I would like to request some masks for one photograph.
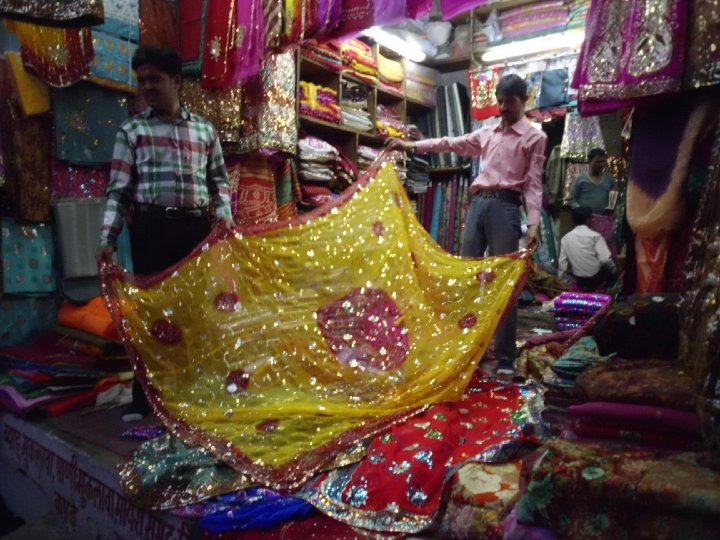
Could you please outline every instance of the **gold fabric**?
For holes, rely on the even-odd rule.
[[[519,255],[479,259],[462,259],[443,251],[417,221],[392,163],[381,163],[367,180],[360,180],[334,202],[290,221],[255,226],[211,237],[177,267],[143,280],[114,267],[104,267],[102,277],[114,317],[122,323],[123,340],[136,353],[133,362],[154,408],[165,423],[188,444],[201,444],[257,483],[277,487],[297,486],[330,461],[337,451],[414,414],[429,404],[460,399],[506,308],[527,276],[527,256]]]

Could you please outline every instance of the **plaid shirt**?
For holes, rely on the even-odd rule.
[[[182,108],[180,118],[173,123],[162,120],[149,109],[129,119],[120,126],[115,143],[100,242],[100,246],[116,246],[117,238],[127,218],[128,210],[132,203],[153,204],[169,207],[188,208],[207,208],[212,199],[218,220],[231,217],[229,182],[218,137],[210,122]]]

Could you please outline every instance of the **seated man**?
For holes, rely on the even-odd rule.
[[[612,259],[610,251],[604,238],[597,232],[589,228],[589,223],[592,216],[592,210],[588,207],[578,207],[571,210],[575,228],[564,236],[561,241],[559,264],[559,276],[563,276],[568,270],[568,261],[570,265],[570,273],[575,279],[579,286],[585,289],[594,289],[601,285],[612,283],[615,277],[615,265]]]

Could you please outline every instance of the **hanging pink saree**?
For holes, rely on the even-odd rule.
[[[418,413],[431,404],[459,400],[509,304],[513,301],[527,275],[527,256],[518,255],[480,259],[463,259],[444,252],[420,225],[391,162],[384,162],[331,203],[289,221],[244,227],[232,233],[214,233],[181,263],[161,274],[142,279],[114,266],[102,268],[102,279],[108,302],[150,403],[163,422],[187,444],[201,445],[255,483],[278,488],[297,487],[334,459],[336,452]]]
[[[647,97],[679,91],[681,87],[688,25],[688,0],[593,0],[587,18],[586,37],[581,50],[572,86],[579,89],[578,103],[581,114],[597,114],[635,105]]]

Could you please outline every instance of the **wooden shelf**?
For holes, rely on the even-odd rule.
[[[374,137],[375,135],[374,131],[366,132],[347,126],[340,124],[336,124],[304,115],[300,115],[300,123],[309,124],[315,126],[342,131],[351,134]]]
[[[401,93],[382,87],[378,84],[377,91],[379,96],[383,96],[392,100],[396,100],[397,101],[405,99],[405,96]]]

